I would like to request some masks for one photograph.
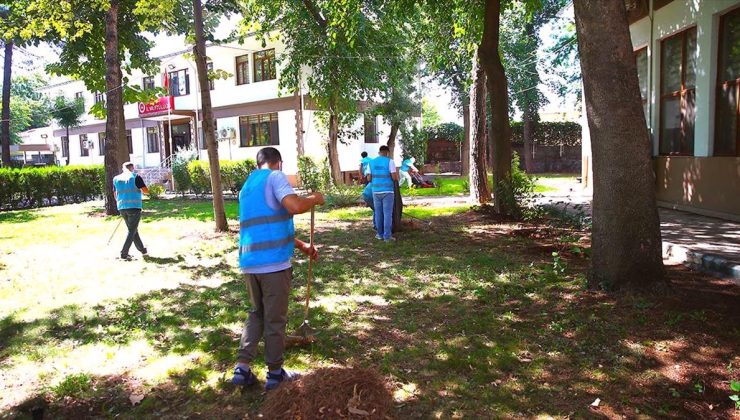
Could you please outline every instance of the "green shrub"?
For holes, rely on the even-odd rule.
[[[306,156],[300,156],[298,159],[298,174],[302,188],[308,191],[327,191],[331,185],[331,179],[328,164],[328,160],[324,159],[320,164],[310,157]]]
[[[188,163],[196,159],[198,155],[197,150],[191,148],[189,149],[182,149],[172,158],[172,174],[174,181],[176,191],[182,194],[191,190],[192,182],[188,170]]]
[[[188,162],[187,170],[191,185],[191,189],[196,195],[200,195],[211,192],[211,184],[209,163],[206,161],[201,161],[196,160]]]
[[[81,166],[26,168],[21,169],[9,168],[0,168],[0,208],[11,209],[48,206],[50,205],[80,202],[102,197],[105,177],[103,166],[98,165],[94,166]]]
[[[238,194],[243,184],[250,175],[252,171],[256,169],[256,162],[252,159],[245,159],[247,160],[235,161],[221,161],[220,166],[223,189],[230,191],[235,194]]]
[[[354,206],[361,202],[362,189],[360,187],[343,185],[338,185],[331,188],[328,192],[326,198],[326,202],[328,206],[337,208]]]
[[[428,143],[426,134],[415,126],[413,126],[410,130],[402,129],[401,140],[402,153],[404,158],[410,157],[414,157],[416,160],[415,166],[419,167],[423,165],[426,157]]]
[[[534,140],[536,144],[540,145],[561,146],[559,145],[574,146],[581,145],[582,129],[581,125],[575,122],[538,122],[534,134]],[[523,143],[523,122],[513,122],[511,126],[512,132],[511,142],[519,144]]]
[[[511,182],[501,181],[497,192],[501,195],[501,203],[505,214],[518,219],[524,217],[527,210],[533,207],[535,197],[534,192],[536,184],[536,178],[530,176],[519,167],[519,155],[514,151],[512,161]]]
[[[161,196],[165,191],[165,189],[163,185],[159,183],[155,183],[153,184],[148,186],[148,190],[149,192],[148,196],[152,199],[157,199],[161,197]]]

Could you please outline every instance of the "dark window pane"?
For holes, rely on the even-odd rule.
[[[129,153],[132,154],[133,154],[133,148],[132,131],[130,130],[126,130],[126,138],[128,146]]]
[[[660,140],[660,153],[665,154],[676,153],[680,149],[681,137],[681,122],[680,101],[680,97],[671,97],[663,99],[661,109],[661,124],[662,130]]]
[[[101,155],[101,156],[105,154],[105,145],[106,133],[102,132],[98,134],[98,141],[99,155]]]
[[[696,119],[696,102],[695,104],[696,96],[694,90],[688,90],[683,97],[683,137],[680,152],[686,154],[693,155],[694,145],[695,119]]]
[[[63,157],[68,158],[69,156],[69,139],[67,136],[63,136],[62,139],[62,153]]]
[[[720,57],[721,66],[720,77],[722,81],[733,80],[740,78],[740,8],[723,17],[721,38],[720,45],[721,46]]]
[[[159,153],[159,133],[157,127],[147,127],[147,149],[149,153]]]
[[[636,53],[636,64],[638,76],[639,85],[641,96],[643,100],[647,98],[647,74],[648,70],[647,49],[643,48]]]
[[[89,151],[87,143],[87,135],[83,134],[79,136],[80,150],[80,155],[83,156],[89,156]]]
[[[249,83],[248,66],[248,54],[243,56],[236,57],[236,69],[237,85],[240,85]]]
[[[738,153],[737,146],[737,124],[738,114],[737,110],[738,88],[736,84],[728,84],[720,88],[718,93],[717,116],[717,126],[715,144],[715,154],[720,155],[735,155]]]
[[[682,50],[683,36],[675,36],[662,42],[663,51],[661,67],[662,81],[662,94],[676,92],[681,89],[681,76]]]
[[[687,89],[695,87],[696,81],[696,72],[697,46],[696,29],[694,28],[687,31],[686,53],[685,62],[686,67],[685,82],[685,88]]]
[[[279,131],[277,118],[275,117],[270,123],[270,131],[271,145],[279,145]]]

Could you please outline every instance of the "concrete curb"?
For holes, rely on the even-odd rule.
[[[683,264],[691,268],[732,280],[740,286],[740,264],[736,264],[720,256],[692,251],[684,246],[667,242],[663,242],[663,256],[672,260]]]

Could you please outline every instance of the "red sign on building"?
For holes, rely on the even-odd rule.
[[[138,105],[139,115],[140,118],[166,115],[174,110],[174,97],[170,96],[164,96],[147,103],[140,102]]]

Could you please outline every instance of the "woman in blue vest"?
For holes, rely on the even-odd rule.
[[[398,176],[394,162],[388,157],[389,153],[389,148],[385,145],[380,147],[379,152],[380,155],[370,163],[370,173],[369,177],[372,187],[374,210],[374,224],[377,230],[376,239],[388,241],[395,240],[391,235],[392,230],[394,199],[394,181],[398,181]]]
[[[122,173],[113,178],[114,192],[119,212],[127,227],[128,233],[120,255],[122,260],[131,260],[129,253],[132,242],[143,255],[147,255],[147,251],[143,244],[138,232],[138,226],[140,221],[142,209],[142,192],[149,194],[149,192],[142,178],[134,172],[134,164],[131,162],[125,162],[122,166]]]
[[[402,164],[400,170],[401,179],[399,183],[399,188],[405,182],[407,182],[409,187],[413,186],[412,185],[412,181],[410,173],[418,172],[418,169],[414,165],[415,161],[415,157],[408,157],[402,161]]]
[[[245,277],[251,300],[251,309],[241,337],[237,360],[232,381],[235,385],[248,386],[258,382],[249,365],[256,356],[258,342],[264,337],[265,345],[265,358],[268,368],[265,389],[270,390],[276,388],[281,382],[296,378],[299,374],[282,369],[288,306],[292,276],[291,259],[295,247],[313,259],[319,256],[314,246],[295,238],[293,215],[308,212],[314,206],[324,204],[324,196],[317,191],[306,197],[297,196],[282,171],[282,159],[278,150],[272,147],[265,147],[259,151],[256,157],[258,168],[250,174],[239,194],[240,233],[239,254],[240,268]]]

